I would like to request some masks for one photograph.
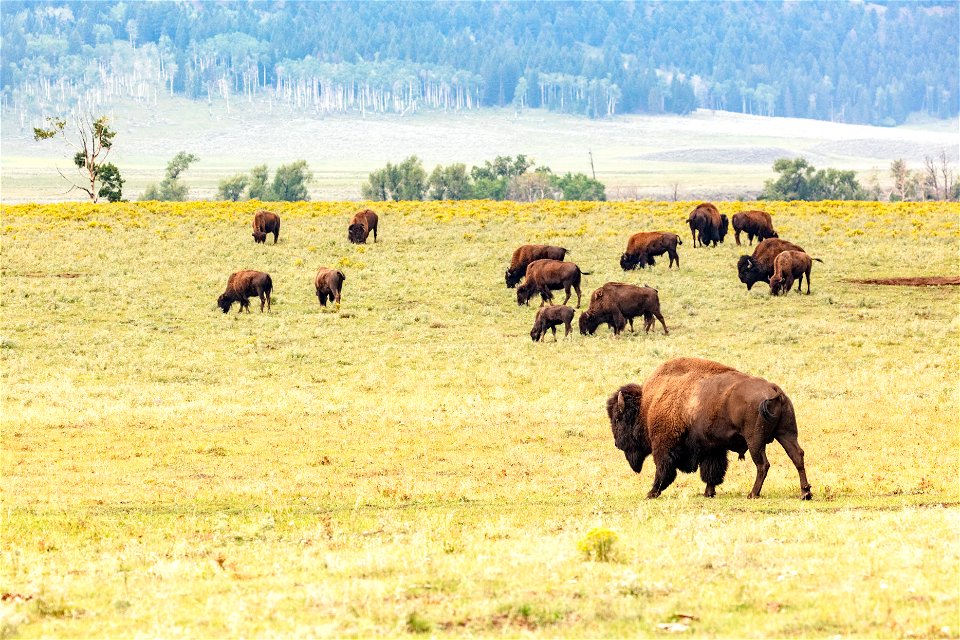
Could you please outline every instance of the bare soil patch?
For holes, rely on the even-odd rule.
[[[868,279],[853,279],[847,281],[859,284],[890,285],[907,286],[931,286],[960,285],[960,276],[944,277],[946,276],[936,276],[934,277],[911,277]]]

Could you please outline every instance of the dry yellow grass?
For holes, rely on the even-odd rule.
[[[473,203],[379,204],[381,242],[355,248],[345,240],[352,203],[277,204],[283,222],[280,245],[254,245],[248,223],[257,204],[22,205],[3,208],[0,358],[3,367],[2,480],[3,509],[0,592],[24,596],[0,602],[0,632],[5,636],[357,636],[414,634],[504,636],[654,636],[684,627],[700,637],[901,636],[958,637],[959,511],[958,289],[853,285],[846,278],[958,274],[958,205],[842,203],[766,203],[781,234],[825,261],[813,270],[813,294],[771,299],[763,287],[750,293],[737,281],[733,240],[715,249],[693,249],[682,223],[692,203]],[[772,466],[760,501],[745,500],[755,474],[751,462],[733,462],[716,500],[703,499],[698,475],[684,475],[656,501],[644,500],[653,470],[635,476],[613,444],[603,404],[618,384],[641,380],[664,359],[687,355],[712,358],[779,383],[796,405],[815,500],[799,502],[796,472],[780,448],[769,447]],[[518,306],[502,275],[512,249],[523,241],[562,244],[587,272],[586,291],[611,279],[656,285],[671,334],[581,337],[534,345],[527,335],[536,309]],[[272,314],[222,315],[214,304],[230,272],[244,267],[271,272],[275,287]],[[681,233],[681,270],[619,271],[618,258],[631,232],[656,229]],[[320,309],[312,290],[313,274],[319,266],[340,266],[347,276],[340,313]],[[589,531],[600,526],[617,535],[607,562],[588,560],[581,549]],[[719,203],[727,215],[758,203]]]

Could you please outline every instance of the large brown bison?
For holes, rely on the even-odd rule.
[[[754,236],[760,241],[769,238],[776,238],[779,236],[773,228],[771,215],[765,211],[755,210],[751,210],[735,214],[732,218],[732,225],[735,235],[736,245],[741,246],[740,236],[741,232],[746,232],[751,246]]]
[[[798,282],[798,294],[801,290],[804,274],[807,281],[807,295],[810,295],[810,276],[813,260],[824,262],[818,258],[812,258],[804,252],[791,250],[792,251],[784,251],[777,255],[774,261],[774,271],[769,281],[771,295],[788,294],[795,279]]]
[[[726,215],[721,215],[716,206],[711,203],[700,203],[689,215],[687,222],[691,230],[695,248],[699,240],[700,246],[707,246],[712,242],[714,246],[723,241],[730,225]]]
[[[351,243],[358,244],[365,244],[370,233],[372,232],[374,237],[374,241],[377,242],[378,215],[370,209],[364,209],[359,211],[354,215],[348,228],[348,238]]]
[[[534,324],[530,333],[531,337],[534,342],[541,341],[546,334],[547,330],[551,330],[556,341],[557,326],[564,323],[565,329],[565,337],[569,336],[572,331],[572,322],[575,312],[573,308],[567,306],[557,305],[550,305],[539,309],[536,315]]]
[[[580,315],[579,328],[582,335],[593,335],[601,323],[607,323],[617,335],[623,331],[628,322],[633,333],[633,318],[643,315],[645,321],[644,326],[646,333],[654,325],[654,317],[661,322],[665,335],[669,334],[660,310],[659,296],[656,289],[649,287],[616,282],[608,282],[592,293],[589,308]]]
[[[274,243],[277,244],[280,228],[280,219],[278,215],[272,212],[265,210],[258,210],[255,214],[253,221],[253,236],[256,243],[265,243],[267,234],[273,233],[274,237]]]
[[[328,268],[321,267],[318,272],[315,278],[315,284],[316,294],[321,305],[325,307],[328,300],[334,302],[338,308],[341,300],[341,291],[345,276],[341,271]]]
[[[679,269],[679,257],[677,253],[677,246],[682,245],[682,241],[677,234],[662,232],[643,232],[632,235],[629,239],[627,249],[620,259],[620,264],[623,270],[631,270],[637,267],[654,266],[654,257],[669,253],[669,258],[668,270],[675,261]]]
[[[653,486],[646,497],[657,498],[674,480],[678,470],[691,473],[699,467],[701,477],[706,485],[704,496],[715,496],[715,487],[723,482],[728,463],[727,451],[736,451],[742,459],[748,450],[757,468],[756,480],[748,498],[758,498],[770,465],[765,452],[766,445],[777,439],[798,470],[802,499],[811,499],[812,493],[804,469],[804,453],[799,444],[795,412],[790,400],[780,387],[761,378],[750,376],[720,363],[696,358],[681,358],[668,361],[659,366],[642,385],[630,384],[623,386],[607,400],[607,409],[616,447],[623,451],[632,469],[639,474],[646,457],[652,454],[656,470]]]
[[[271,277],[267,273],[251,270],[240,270],[229,277],[225,292],[218,297],[217,304],[226,315],[235,301],[240,303],[239,313],[245,310],[250,313],[249,297],[258,296],[261,302],[261,312],[263,312],[265,303],[268,310],[270,309],[272,285]]]
[[[580,308],[581,298],[580,284],[582,275],[589,275],[590,272],[582,272],[576,263],[565,262],[549,259],[540,259],[532,262],[528,265],[525,275],[525,282],[517,288],[517,301],[518,305],[528,304],[530,298],[537,294],[542,297],[541,307],[553,298],[551,291],[563,289],[566,294],[563,304],[567,303],[571,296],[571,288],[577,293],[577,307]]]
[[[739,279],[747,286],[748,292],[755,283],[760,281],[767,282],[774,271],[774,261],[777,255],[784,251],[805,251],[800,247],[790,242],[777,238],[769,238],[759,242],[751,256],[742,255],[739,259],[737,264]]]
[[[568,250],[562,247],[547,245],[522,245],[514,251],[510,265],[506,270],[505,279],[507,288],[513,288],[523,279],[528,265],[535,260],[547,259],[563,261]]]

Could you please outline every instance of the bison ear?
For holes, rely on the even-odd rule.
[[[601,298],[603,295],[603,290],[601,289],[595,293],[597,299]]]

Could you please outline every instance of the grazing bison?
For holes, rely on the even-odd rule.
[[[530,298],[539,293],[542,299],[541,307],[553,298],[551,290],[565,290],[566,295],[563,304],[567,303],[571,296],[571,287],[575,290],[577,297],[577,307],[580,308],[581,298],[580,284],[582,275],[589,275],[590,272],[582,272],[576,263],[565,262],[549,259],[540,259],[532,262],[528,265],[525,275],[525,282],[517,288],[517,301],[518,305],[528,304]]]
[[[542,341],[548,329],[552,331],[553,335],[556,341],[557,326],[564,323],[565,329],[565,337],[570,335],[572,331],[572,320],[575,312],[573,308],[561,305],[552,305],[538,309],[536,316],[535,321],[530,333],[533,342]]]
[[[678,469],[689,474],[699,467],[701,477],[706,485],[704,496],[715,496],[715,487],[723,482],[728,463],[727,451],[736,451],[742,460],[748,450],[757,468],[756,480],[748,498],[758,498],[770,465],[765,452],[766,445],[777,439],[798,470],[802,499],[811,499],[812,493],[804,469],[804,453],[799,444],[795,412],[790,400],[780,387],[761,378],[751,376],[719,363],[696,358],[681,358],[668,361],[659,366],[642,385],[630,384],[623,386],[607,400],[607,409],[616,447],[623,451],[632,469],[639,474],[646,457],[652,454],[656,470],[653,486],[646,497],[656,498],[674,481]]]
[[[315,278],[315,282],[316,294],[321,305],[325,307],[328,300],[334,302],[338,308],[341,300],[341,295],[342,285],[345,279],[345,275],[340,271],[321,267],[318,272]]]
[[[668,270],[675,261],[679,269],[679,257],[677,253],[677,246],[682,245],[682,241],[677,234],[660,232],[643,232],[632,235],[629,239],[627,249],[620,259],[620,264],[623,270],[631,270],[637,267],[654,266],[654,257],[669,253],[669,258]]]
[[[546,245],[522,245],[514,251],[510,265],[506,270],[505,279],[507,288],[514,288],[524,276],[528,265],[535,260],[547,259],[563,261],[568,250],[561,247]]]
[[[764,211],[754,210],[736,213],[732,219],[732,226],[735,233],[736,245],[741,246],[740,237],[741,232],[746,232],[751,246],[754,236],[760,241],[769,238],[776,238],[779,236],[773,228],[771,215]]]
[[[348,229],[348,238],[351,243],[358,244],[365,244],[370,233],[372,232],[374,237],[374,241],[377,241],[378,216],[375,212],[369,209],[363,209],[354,215]]]
[[[255,214],[253,221],[253,236],[256,243],[265,243],[267,234],[273,233],[274,237],[274,243],[277,244],[280,228],[280,219],[278,215],[272,212],[265,210],[258,210]]]
[[[747,286],[748,292],[755,283],[760,281],[767,282],[773,273],[775,257],[782,252],[790,250],[804,252],[802,248],[790,242],[776,238],[769,238],[760,242],[754,250],[752,256],[741,255],[737,264],[739,279]]]
[[[268,310],[270,310],[272,285],[271,277],[267,273],[251,270],[244,270],[233,273],[229,278],[225,292],[218,297],[217,304],[226,315],[235,301],[240,303],[239,313],[246,309],[250,314],[249,297],[258,296],[261,302],[261,312],[263,312],[265,303]]]
[[[670,334],[660,310],[659,296],[657,290],[648,286],[641,287],[630,284],[615,282],[608,282],[592,293],[589,308],[580,315],[579,328],[582,335],[594,334],[600,324],[607,323],[617,335],[622,332],[628,322],[633,333],[633,318],[643,315],[645,321],[644,328],[647,333],[654,324],[654,318],[659,319],[666,335]]]
[[[712,242],[714,246],[723,242],[729,226],[729,222],[726,215],[721,215],[715,205],[711,203],[701,203],[690,213],[687,222],[691,230],[695,248],[699,240],[701,246],[707,246]]]
[[[804,274],[807,281],[807,295],[810,295],[810,275],[812,267],[812,261],[815,260],[822,263],[820,258],[811,258],[806,252],[790,250],[784,251],[777,255],[774,261],[774,271],[769,281],[771,295],[788,294],[795,279],[798,285],[797,291],[800,293]]]

